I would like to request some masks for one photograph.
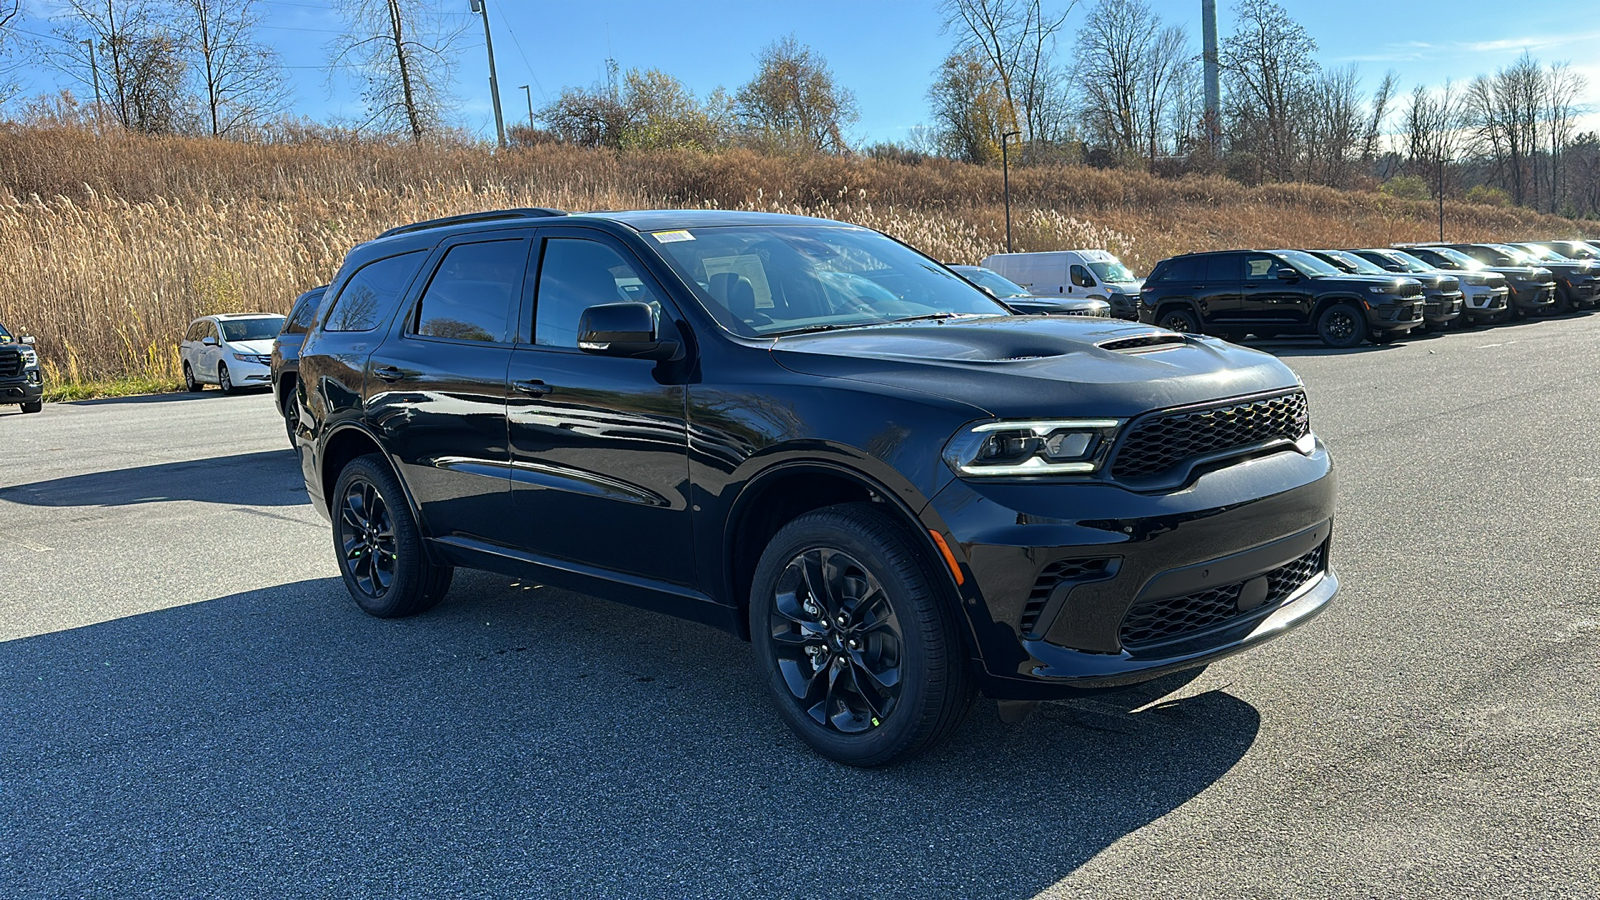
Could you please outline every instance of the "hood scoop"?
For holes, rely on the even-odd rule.
[[[1188,339],[1177,333],[1153,333],[1126,338],[1121,338],[1096,344],[1099,349],[1113,352],[1130,353],[1147,353],[1176,348],[1187,345]]]

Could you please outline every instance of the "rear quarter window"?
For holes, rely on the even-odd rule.
[[[398,306],[405,289],[428,252],[420,250],[370,262],[357,271],[344,283],[322,330],[332,332],[361,332],[374,330],[389,320]]]

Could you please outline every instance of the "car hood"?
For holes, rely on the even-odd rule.
[[[799,373],[882,385],[959,401],[999,417],[1034,416],[1131,417],[1153,409],[1212,401],[1298,386],[1300,380],[1275,357],[1212,339],[1114,320],[1071,317],[986,317],[885,325],[779,338],[770,349],[776,362]]]
[[[228,343],[228,347],[235,352],[250,354],[269,355],[273,348],[273,338],[250,341],[234,341]]]

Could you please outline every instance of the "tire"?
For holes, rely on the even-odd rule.
[[[796,518],[776,534],[762,555],[753,579],[749,616],[757,669],[781,718],[812,750],[836,762],[861,767],[888,765],[918,755],[946,739],[967,715],[974,694],[972,677],[949,603],[928,573],[939,571],[912,542],[901,525],[881,509],[865,502],[819,509]]]
[[[1202,333],[1201,326],[1194,313],[1189,309],[1182,307],[1174,307],[1162,313],[1158,318],[1156,325],[1172,331],[1197,334]]]
[[[299,418],[298,405],[292,387],[287,393],[282,402],[281,408],[289,443],[292,449],[297,446],[296,438]]]
[[[1318,316],[1316,324],[1318,337],[1328,347],[1339,349],[1348,349],[1358,346],[1368,334],[1364,316],[1360,310],[1350,303],[1337,303],[1328,307]]]
[[[21,412],[25,414],[38,413],[42,412],[43,406],[43,401],[35,401],[33,402],[25,402],[20,404]]]
[[[218,382],[221,392],[226,395],[230,395],[235,392],[235,388],[231,380],[231,376],[225,363],[218,362]]]
[[[428,556],[420,532],[400,484],[381,455],[371,454],[354,459],[340,472],[333,495],[332,530],[336,559],[346,586],[355,602],[368,614],[382,618],[402,617],[424,612],[437,604],[447,592],[454,568],[433,562]]]
[[[183,375],[185,390],[189,392],[198,392],[204,388],[195,378],[191,367],[188,362],[184,362],[183,367]]]

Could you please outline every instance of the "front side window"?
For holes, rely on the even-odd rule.
[[[1263,255],[1252,255],[1246,258],[1245,275],[1246,280],[1252,282],[1264,282],[1278,279],[1280,271],[1293,270],[1288,264],[1274,257]]]
[[[291,313],[284,326],[284,334],[303,334],[308,332],[314,320],[319,303],[325,293],[319,290],[302,296],[291,311]]]
[[[1070,276],[1073,284],[1077,286],[1086,288],[1094,286],[1095,282],[1086,269],[1080,265],[1072,265],[1070,269]]]
[[[325,332],[360,332],[374,330],[391,317],[420,260],[418,256],[426,251],[413,252],[374,261],[363,266],[346,281],[324,327]]]
[[[270,340],[278,334],[285,319],[280,316],[258,318],[229,320],[222,323],[222,331],[225,339],[228,343]]]
[[[659,311],[660,303],[654,291],[633,266],[611,247],[598,241],[576,238],[553,238],[546,241],[539,270],[535,298],[534,328],[535,344],[566,348],[577,348],[578,328],[583,311],[591,306],[632,301],[650,303]]]
[[[699,286],[698,297],[721,326],[739,335],[755,336],[884,324],[902,320],[967,315],[1007,316],[1009,311],[990,296],[927,257],[874,231],[854,227],[818,225],[721,226],[648,234],[668,262],[687,283]]]
[[[421,336],[447,339],[500,343],[506,342],[522,283],[527,255],[527,241],[517,239],[455,245],[448,250],[420,300],[412,331]]]

